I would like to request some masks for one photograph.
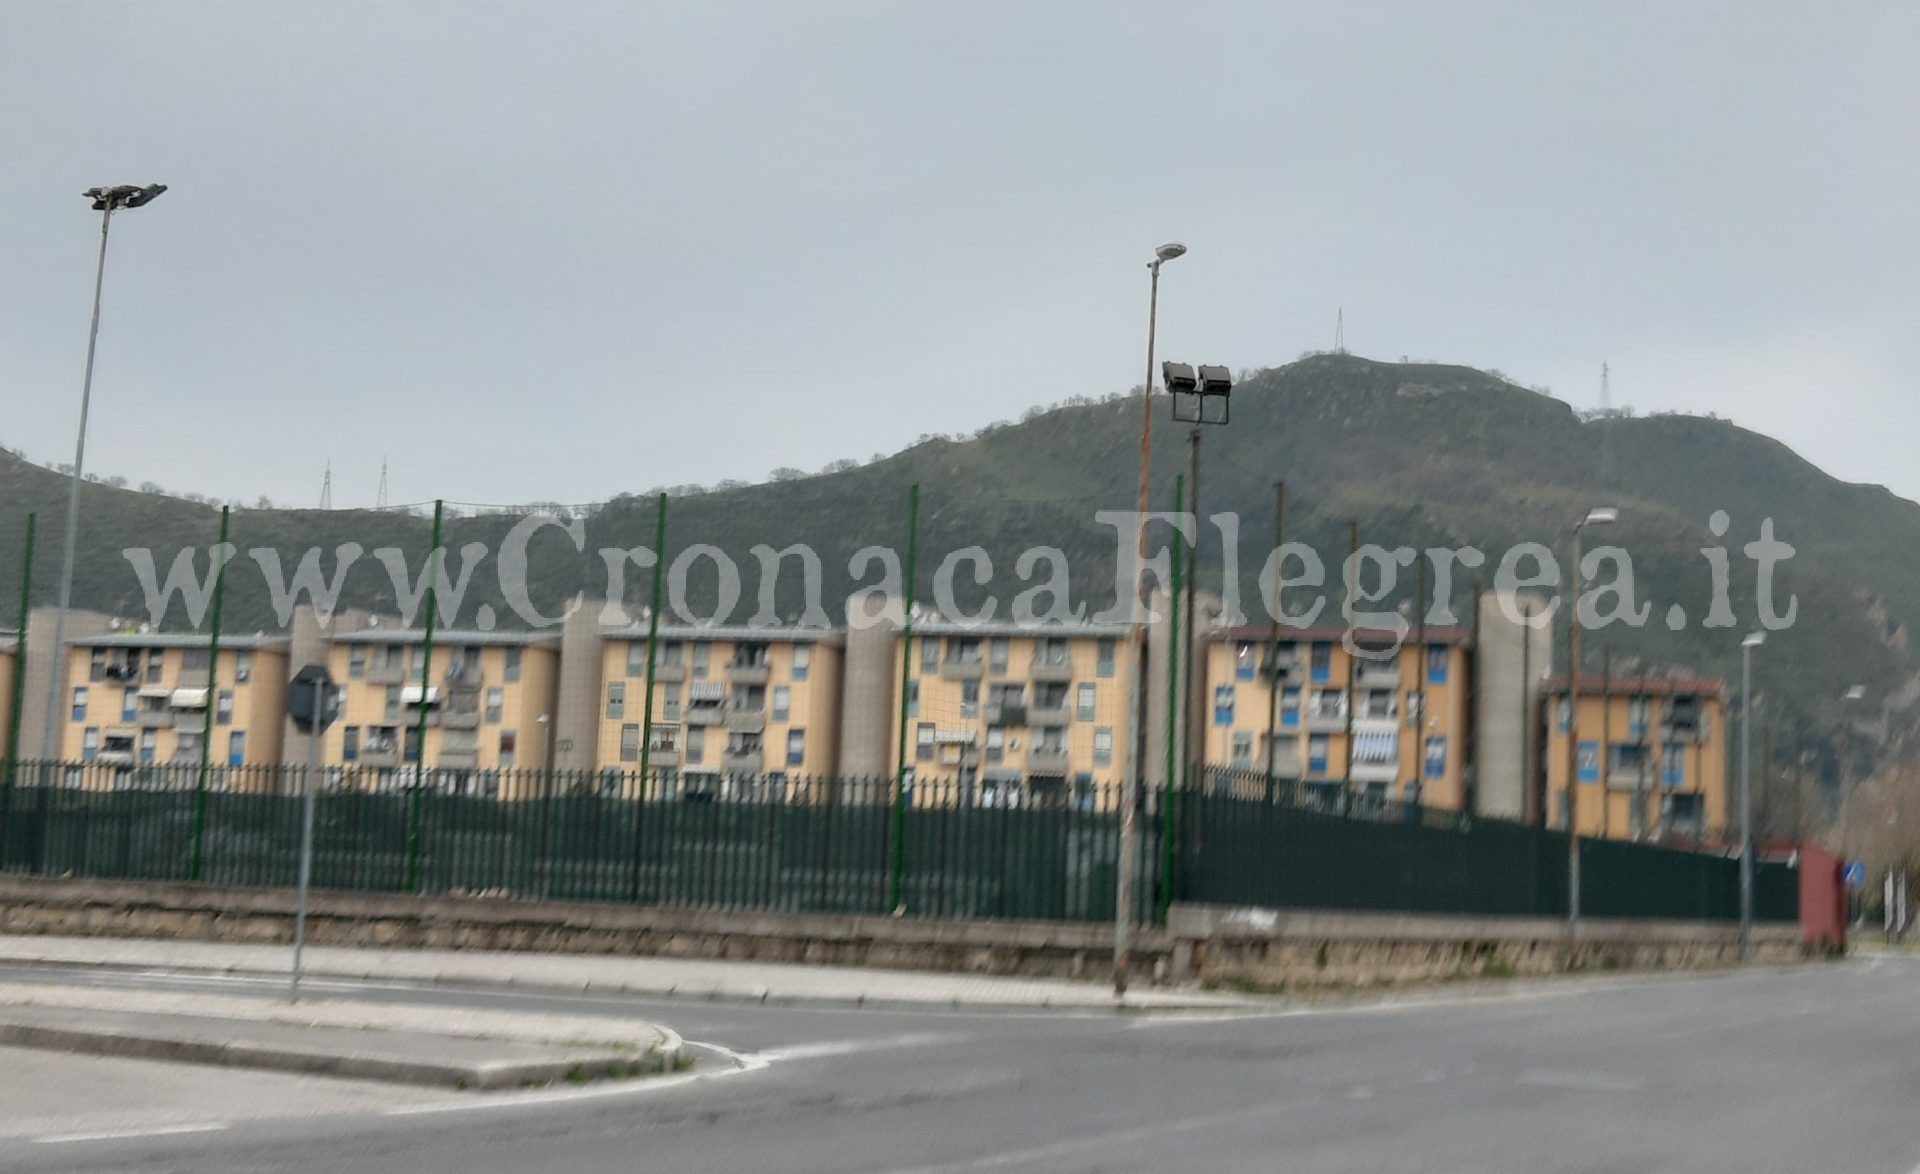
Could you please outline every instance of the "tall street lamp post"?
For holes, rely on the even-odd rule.
[[[1578,935],[1581,903],[1581,855],[1578,816],[1579,703],[1582,623],[1579,613],[1579,603],[1582,592],[1582,535],[1585,527],[1611,524],[1617,520],[1617,510],[1609,507],[1595,507],[1573,529],[1569,627],[1567,748],[1565,777],[1568,844],[1568,923],[1570,935]]]
[[[1133,763],[1130,783],[1120,801],[1121,821],[1116,870],[1116,898],[1113,979],[1116,998],[1123,997],[1127,989],[1134,896],[1134,875],[1138,854],[1137,816],[1145,785],[1148,691],[1148,638],[1144,607],[1146,547],[1145,516],[1150,510],[1151,401],[1154,383],[1158,284],[1162,265],[1187,253],[1186,245],[1170,242],[1158,247],[1148,266],[1150,274],[1150,299],[1145,382],[1142,401],[1142,433],[1138,475],[1138,510],[1142,518],[1138,550],[1139,569],[1133,589],[1138,613],[1135,673],[1135,709]]]
[[[57,736],[62,678],[61,667],[65,661],[65,626],[70,603],[76,547],[80,491],[84,473],[84,461],[91,392],[111,216],[118,210],[142,207],[168,190],[164,184],[95,187],[82,194],[91,200],[93,209],[102,213],[101,234],[91,319],[83,377],[83,388],[75,456],[71,474],[54,632],[51,646],[53,670],[49,675],[49,694],[43,733],[42,760],[50,762],[57,756]]]
[[[1753,649],[1764,644],[1765,632],[1753,632],[1744,637],[1741,644],[1742,658],[1740,771],[1741,850],[1740,855],[1740,957],[1743,962],[1750,960],[1753,919],[1754,858],[1755,846],[1752,825],[1750,758],[1752,717],[1751,712],[1751,667]]]

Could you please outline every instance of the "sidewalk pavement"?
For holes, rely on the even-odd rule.
[[[470,951],[378,950],[308,946],[304,969],[309,976],[372,981],[518,987],[752,1001],[932,1007],[1176,1010],[1245,1006],[1251,1000],[1193,990],[1133,989],[1118,1003],[1106,983],[774,963]],[[286,946],[121,939],[0,935],[0,962],[190,970],[254,974],[286,974],[291,950]]]
[[[250,997],[68,986],[42,982],[0,982],[0,1044],[85,1054],[218,1065],[477,1090],[668,1072],[682,1063],[683,1041],[669,1029],[642,1021],[427,1006],[397,1005],[310,998],[296,1005]]]

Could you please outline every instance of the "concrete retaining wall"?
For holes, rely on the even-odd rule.
[[[309,942],[363,948],[469,949],[788,962],[1037,977],[1103,979],[1110,971],[1112,931],[1109,925],[743,913],[597,904],[316,892],[310,902]],[[1564,923],[1553,920],[1253,910],[1174,905],[1167,930],[1147,930],[1135,936],[1136,965],[1144,978],[1263,990],[1362,988],[1449,980],[1597,970],[1683,969],[1727,965],[1737,960],[1737,929],[1727,924],[1588,921],[1578,942],[1569,942]],[[293,893],[278,889],[230,889],[188,884],[0,877],[0,933],[265,943],[290,941]],[[1769,963],[1803,957],[1797,926],[1763,926],[1755,933],[1756,959]]]

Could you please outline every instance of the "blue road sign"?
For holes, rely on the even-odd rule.
[[[1866,867],[1863,861],[1847,861],[1844,866],[1843,875],[1844,882],[1847,886],[1858,888],[1864,885],[1866,878]]]

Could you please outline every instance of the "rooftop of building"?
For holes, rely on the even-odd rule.
[[[115,632],[106,634],[69,637],[67,641],[68,647],[80,649],[105,648],[203,648],[212,646],[210,633]],[[289,645],[289,639],[283,635],[256,633],[248,635],[221,635],[218,646],[223,650],[285,650]]]
[[[432,638],[436,646],[487,646],[559,648],[559,634],[516,630],[490,631],[459,629],[435,630]],[[424,629],[395,627],[370,626],[349,631],[334,633],[330,638],[333,642],[348,644],[410,645],[424,643]]]
[[[662,641],[683,642],[719,641],[738,642],[839,644],[843,642],[842,633],[836,629],[793,625],[787,626],[718,625],[704,626],[677,624],[662,624],[657,630],[657,638]],[[645,640],[649,634],[646,623],[636,623],[621,627],[604,629],[602,635],[604,640],[621,641]]]
[[[1725,678],[1677,673],[1670,674],[1612,675],[1582,673],[1579,685],[1582,694],[1597,696],[1607,692],[1614,695],[1719,696],[1725,691]],[[1567,692],[1567,677],[1559,674],[1544,681],[1544,690],[1553,696]]]
[[[1404,633],[1385,628],[1349,628],[1345,626],[1297,627],[1280,626],[1278,639],[1281,644],[1309,642],[1339,643],[1351,634],[1356,643],[1369,646],[1388,646],[1398,643],[1413,644],[1422,633],[1410,622]],[[1266,643],[1274,639],[1274,628],[1270,625],[1244,625],[1228,628],[1215,628],[1207,634],[1213,642],[1246,642]],[[1472,638],[1472,627],[1457,625],[1431,625],[1424,630],[1424,638],[1428,644],[1469,644]]]

